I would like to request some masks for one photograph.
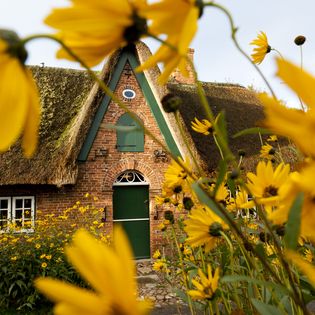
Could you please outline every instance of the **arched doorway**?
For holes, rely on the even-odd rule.
[[[149,184],[141,173],[133,170],[127,170],[119,175],[116,179],[113,185],[113,218],[114,224],[121,224],[125,230],[129,238],[136,259],[150,258],[150,232],[149,209]]]

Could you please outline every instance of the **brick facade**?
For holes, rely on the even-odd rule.
[[[118,119],[124,112],[118,105],[111,101],[96,136],[88,156],[87,162],[79,162],[79,168],[77,181],[75,185],[68,185],[58,188],[54,186],[40,185],[0,186],[0,196],[35,196],[36,210],[41,210],[44,214],[51,213],[59,214],[68,207],[71,207],[75,202],[84,200],[84,196],[87,192],[99,199],[94,203],[98,207],[106,208],[106,218],[105,229],[110,233],[113,225],[113,211],[112,200],[113,184],[118,175],[127,170],[134,170],[142,173],[149,185],[150,236],[151,246],[151,254],[161,244],[162,240],[161,232],[157,228],[163,219],[161,214],[157,219],[154,196],[160,192],[164,172],[168,165],[167,161],[155,158],[154,151],[162,148],[145,134],[144,152],[119,152],[116,147],[116,130],[107,128],[106,124],[116,125]],[[118,97],[143,121],[145,126],[165,144],[157,123],[146,101],[134,74],[129,64],[127,62],[120,78],[115,92]],[[122,94],[123,90],[131,87],[136,93],[136,97],[130,100],[125,99]]]

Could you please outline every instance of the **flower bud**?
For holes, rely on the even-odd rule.
[[[238,150],[238,155],[243,157],[247,154],[246,153],[243,149],[239,149],[241,150]]]
[[[301,35],[297,36],[294,40],[294,43],[298,46],[300,46],[304,44],[306,40],[305,36]]]
[[[229,175],[230,179],[234,180],[238,178],[240,174],[240,173],[238,169],[233,169],[230,173]]]
[[[165,220],[171,221],[169,222],[172,224],[174,224],[175,220],[174,222],[174,215],[172,211],[170,210],[168,210],[164,212],[164,216]]]
[[[182,99],[179,97],[173,94],[169,93],[163,97],[161,101],[164,111],[168,113],[172,112],[176,112],[179,108],[182,103]]]
[[[183,200],[183,204],[185,209],[189,211],[191,210],[194,205],[194,203],[190,197],[184,197]]]

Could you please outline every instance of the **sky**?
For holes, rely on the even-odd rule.
[[[248,44],[257,36],[259,31],[266,32],[270,45],[280,51],[284,57],[300,65],[300,48],[294,44],[294,38],[299,35],[303,35],[307,38],[303,48],[303,68],[314,74],[315,70],[315,29],[314,24],[315,0],[266,0],[262,1],[254,0],[216,0],[218,4],[224,5],[231,13],[238,28],[237,38],[242,48],[250,55],[253,47]],[[251,87],[259,91],[265,91],[266,87],[258,74],[250,63],[238,52],[230,38],[230,31],[228,21],[224,14],[215,8],[207,8],[199,22],[199,27],[197,35],[191,45],[195,50],[194,61],[199,75],[199,79],[203,81],[241,84],[246,87]],[[53,30],[43,24],[43,20],[54,7],[64,6],[68,3],[64,0],[0,0],[0,28],[15,30],[22,37],[42,33],[53,33]],[[59,46],[47,40],[37,39],[26,46],[29,52],[27,63],[38,65],[44,62],[45,66],[79,68],[78,64],[56,59],[54,54]],[[276,70],[275,62],[276,52],[271,52],[259,67],[270,82],[279,98],[285,101],[288,106],[298,106],[297,97],[275,76]],[[153,53],[157,48],[159,44],[153,40],[146,41]]]

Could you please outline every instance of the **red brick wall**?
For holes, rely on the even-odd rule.
[[[133,169],[142,173],[149,184],[150,204],[151,254],[162,243],[162,235],[157,226],[163,219],[161,213],[159,221],[154,219],[155,209],[154,196],[160,192],[164,172],[168,164],[161,161],[155,161],[154,151],[162,148],[146,135],[145,136],[144,152],[118,152],[116,148],[116,130],[106,128],[106,124],[115,124],[124,111],[117,106],[114,102],[110,102],[108,109],[98,131],[87,160],[88,161],[79,163],[79,169],[77,183],[76,185],[71,185],[60,188],[48,185],[0,187],[0,196],[33,195],[36,199],[36,209],[42,210],[44,214],[51,213],[60,214],[64,210],[79,201],[84,201],[84,195],[88,192],[99,199],[94,204],[99,207],[107,207],[107,221],[104,228],[111,232],[112,228],[112,186],[114,181],[118,175],[126,170]],[[164,142],[157,124],[138,84],[134,75],[128,75],[130,68],[128,64],[119,81],[116,92],[119,98],[143,121],[145,126],[152,132],[162,141]],[[136,93],[136,97],[131,100],[125,100],[122,95],[122,91],[127,88],[132,88]],[[107,149],[108,156],[100,156],[96,153],[101,149]]]

